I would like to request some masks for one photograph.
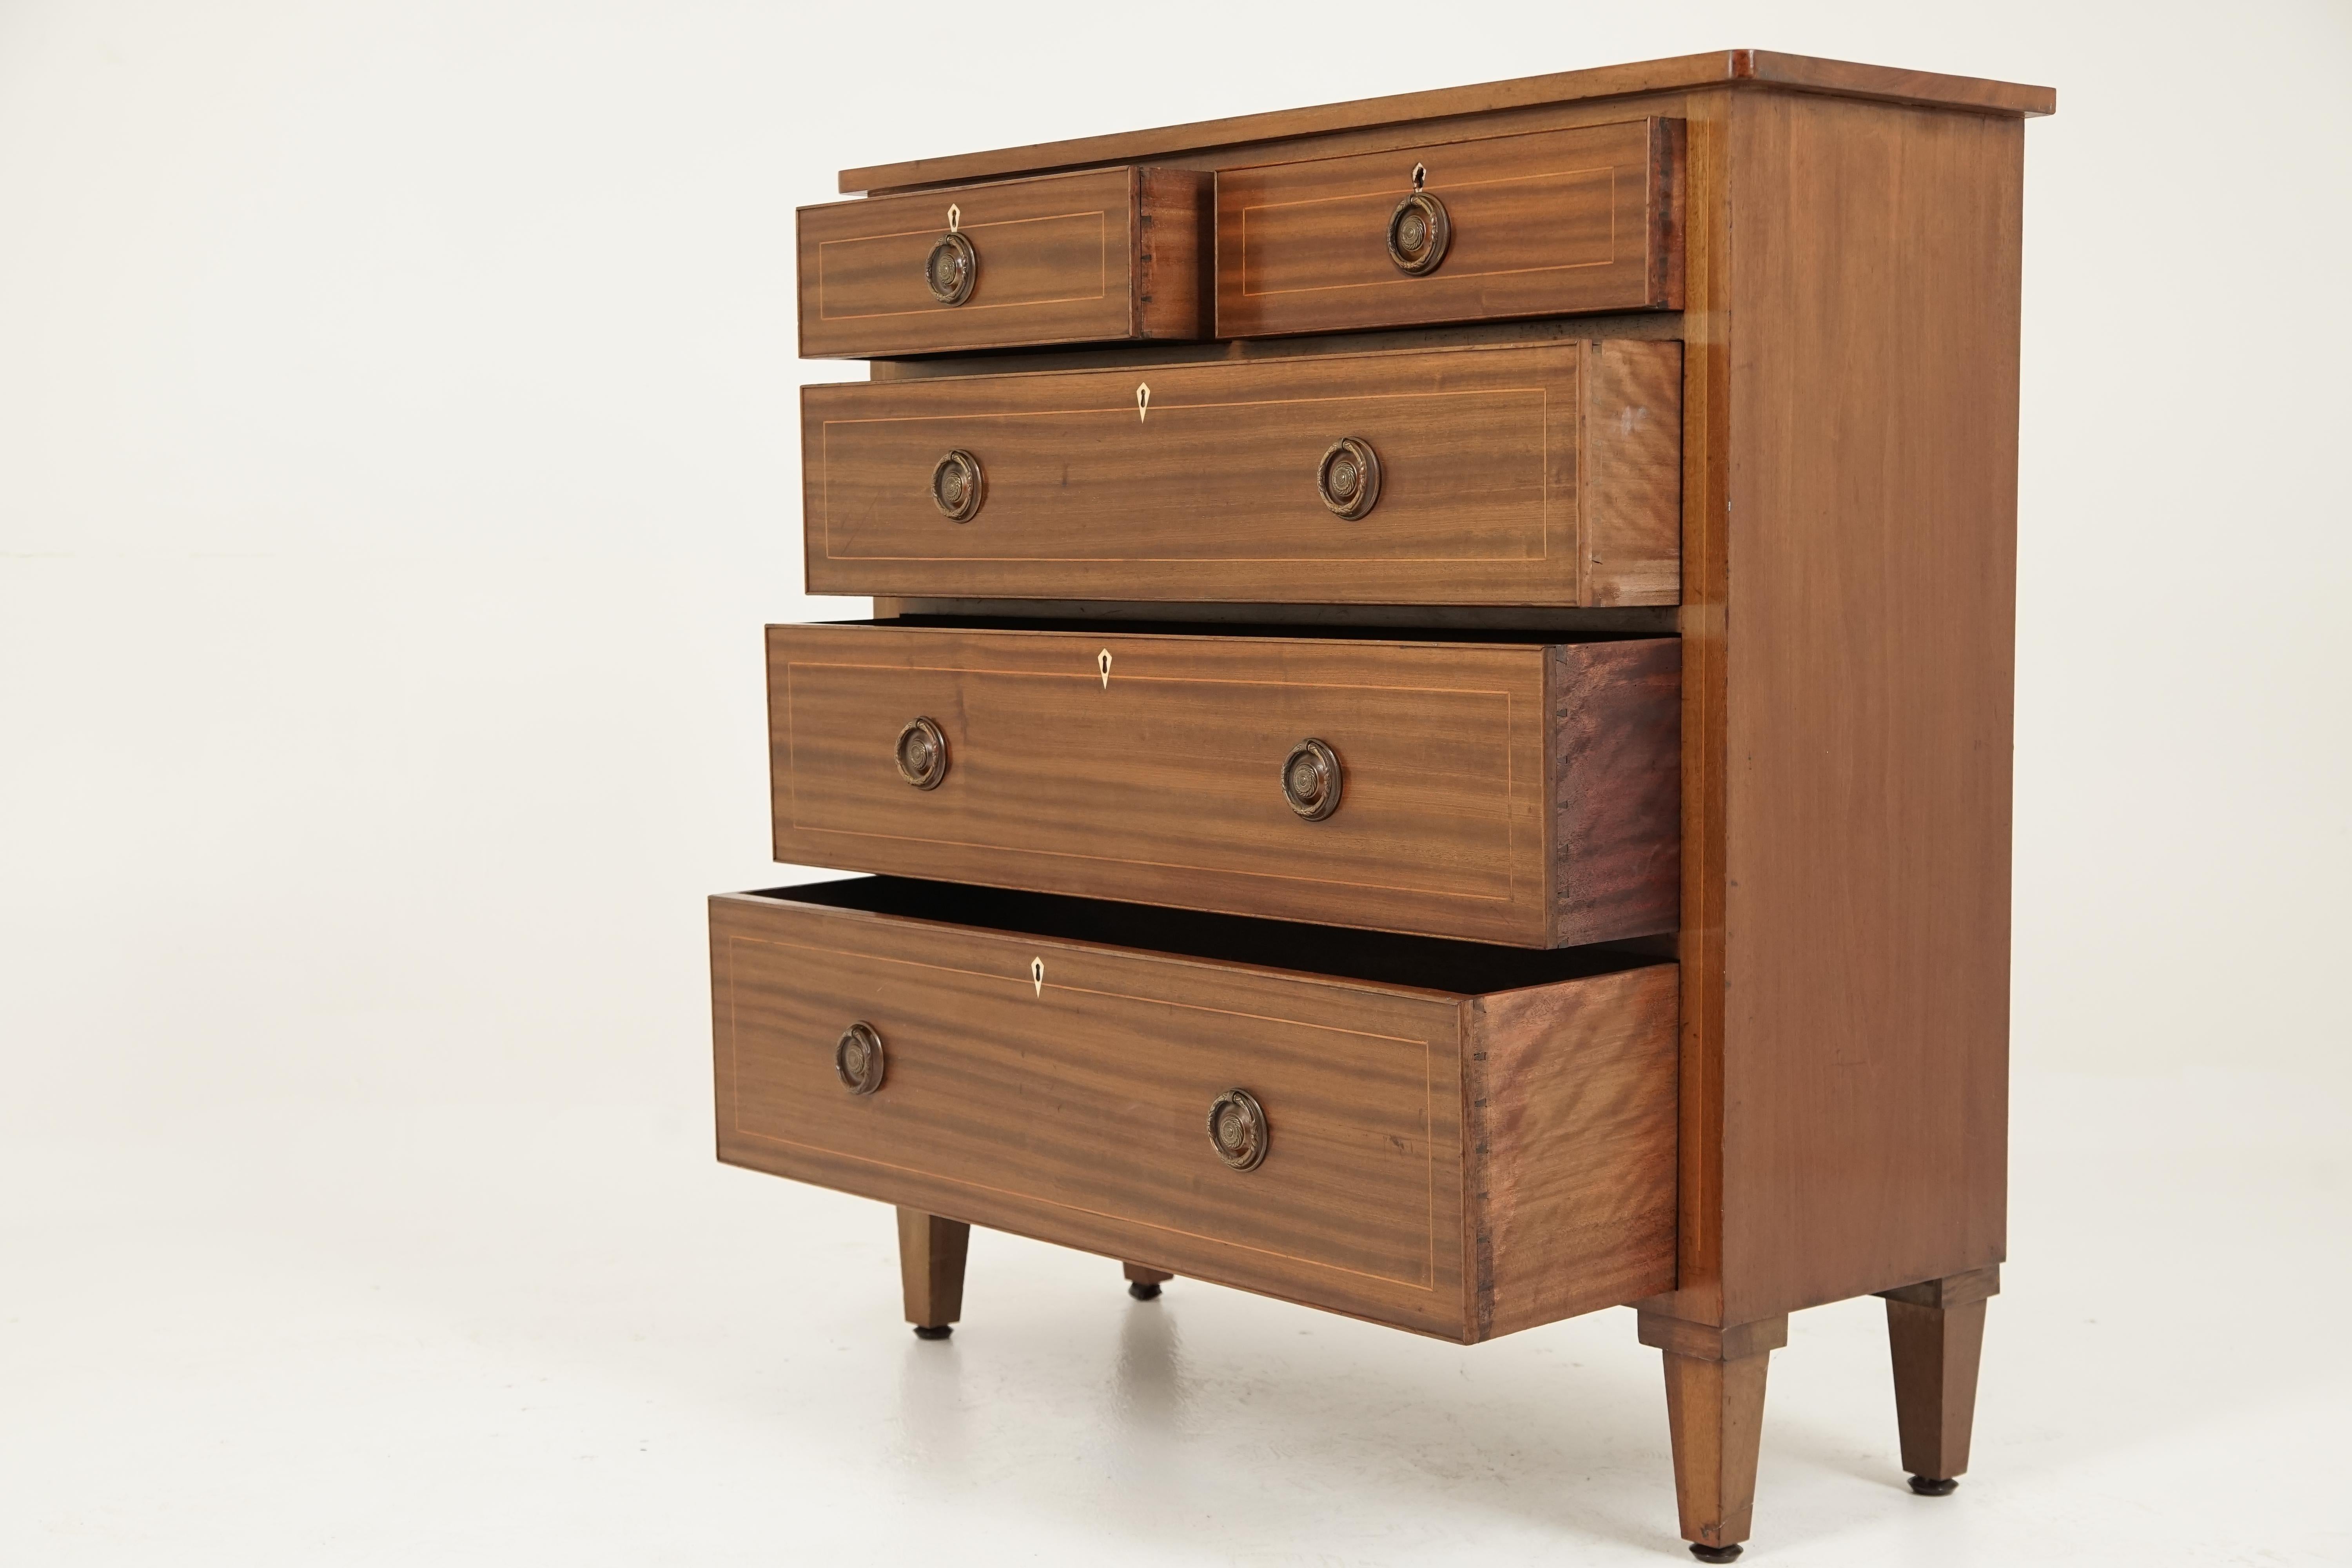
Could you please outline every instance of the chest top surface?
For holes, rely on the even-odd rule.
[[[1102,135],[846,169],[838,177],[843,194],[873,193],[989,180],[1010,175],[1227,150],[1281,141],[1506,110],[1725,86],[1761,87],[2021,118],[2053,114],[2057,104],[2054,89],[1754,49],[1730,49]]]

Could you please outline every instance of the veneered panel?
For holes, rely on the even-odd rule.
[[[1984,1267],[2001,1259],[2004,1237],[2021,128],[2019,122],[1794,95],[1735,100],[1728,540],[1729,633],[1725,680],[1722,1313],[1729,1322]]]
[[[1391,151],[1221,169],[1217,175],[1217,331],[1221,337],[1246,337],[1680,306],[1674,153],[1681,134],[1676,121],[1643,118],[1614,124],[1504,136],[1448,139]],[[1434,269],[1415,276],[1402,268],[1390,250],[1391,216],[1417,189],[1441,205],[1450,237]]]
[[[1104,341],[1199,337],[1206,325],[1200,270],[1209,182],[1192,171],[1118,168],[799,208],[800,353],[804,357],[859,357]],[[938,298],[926,282],[926,264],[935,244],[950,232],[961,235],[976,254],[976,273],[968,297],[951,304]]]
[[[954,596],[1285,600],[1298,603],[1671,604],[1675,596],[1679,344],[1622,341],[1420,351],[807,387],[802,406],[808,583],[813,592]],[[1364,516],[1336,517],[1317,489],[1322,458],[1343,437],[1368,442],[1380,461],[1380,496]],[[949,451],[967,451],[984,472],[984,500],[968,521],[944,516],[929,491],[932,469]]]

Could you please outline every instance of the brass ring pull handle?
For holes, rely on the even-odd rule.
[[[959,448],[949,451],[937,461],[929,480],[930,496],[940,511],[953,521],[968,521],[978,513],[985,499],[985,473],[979,459],[970,451]]]
[[[843,1032],[837,1040],[835,1064],[839,1081],[853,1093],[860,1096],[875,1093],[883,1084],[886,1069],[884,1047],[879,1033],[868,1023],[858,1020]]]
[[[1381,462],[1370,444],[1351,436],[1336,442],[1324,453],[1318,468],[1317,488],[1326,508],[1342,519],[1360,519],[1370,511],[1380,497]]]
[[[918,716],[900,731],[893,752],[897,767],[904,781],[920,790],[935,789],[942,782],[950,767],[947,739],[936,722],[928,717]]]
[[[925,283],[932,296],[943,305],[957,306],[968,300],[974,288],[979,263],[976,249],[970,238],[960,231],[940,236],[929,252],[924,268]]]
[[[1259,1102],[1245,1089],[1232,1089],[1218,1097],[1209,1108],[1207,1125],[1210,1139],[1223,1163],[1238,1172],[1255,1169],[1265,1158],[1269,1141],[1265,1115]]]
[[[1450,223],[1444,205],[1434,195],[1417,190],[1402,200],[1394,209],[1388,227],[1387,248],[1393,263],[1408,276],[1423,276],[1434,271],[1443,260],[1450,241]]]
[[[1286,801],[1296,814],[1307,821],[1320,821],[1331,816],[1339,805],[1344,785],[1344,770],[1337,752],[1322,740],[1309,737],[1293,747],[1283,763],[1282,788]]]

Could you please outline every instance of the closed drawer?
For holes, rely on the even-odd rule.
[[[1208,332],[1209,298],[1203,280],[1210,176],[1187,170],[1119,168],[803,207],[798,210],[801,354],[804,357],[868,357],[1075,342],[1200,338]]]
[[[1540,947],[1607,941],[1673,930],[1678,905],[1679,643],[1670,638],[1556,643],[1265,635],[1160,635],[882,624],[770,626],[768,636],[775,856],[782,861]]]
[[[880,878],[713,899],[711,915],[719,1156],[722,1161],[1467,1342],[1670,1289],[1674,1279],[1676,985],[1674,965],[1593,953],[1533,953]],[[1236,1169],[1210,1139],[1212,1106],[1238,1089],[1259,1111]],[[843,1081],[836,1042],[856,1023],[880,1047],[856,1093]]]
[[[1678,601],[1682,345],[1616,340],[808,386],[803,403],[805,542],[811,592],[913,596],[1563,605],[1664,605]],[[1350,439],[1368,448],[1379,479],[1357,503],[1333,488],[1333,448]]]
[[[1682,307],[1677,164],[1683,122],[1648,118],[1611,125],[1430,143],[1387,152],[1221,170],[1216,178],[1216,324],[1223,338]]]

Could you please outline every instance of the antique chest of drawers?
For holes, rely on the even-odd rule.
[[[2022,120],[2053,109],[2046,89],[1741,50],[844,173],[845,199],[800,212],[801,351],[873,362],[870,379],[803,391],[803,541],[811,592],[875,596],[874,620],[767,631],[775,858],[866,875],[711,900],[719,1157],[896,1205],[908,1320],[932,1339],[960,1318],[968,1227],[992,1226],[1119,1259],[1139,1300],[1181,1274],[1466,1342],[1625,1303],[1664,1360],[1682,1531],[1703,1561],[1728,1561],[1748,1531],[1768,1359],[1793,1310],[1873,1292],[1886,1298],[1902,1458],[1919,1493],[1948,1494],[1967,1465],[1979,1347],[2004,1246],[2010,790]]]

